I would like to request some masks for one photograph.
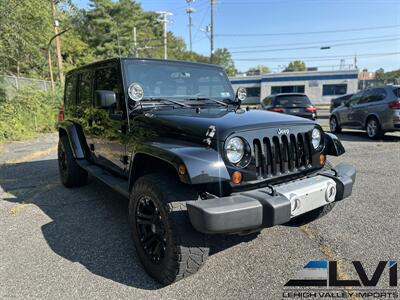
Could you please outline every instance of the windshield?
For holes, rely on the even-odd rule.
[[[299,107],[297,106],[305,107],[311,105],[311,103],[307,96],[303,95],[286,95],[284,96],[277,96],[275,101],[275,105],[281,106],[284,107]]]
[[[124,67],[127,86],[134,82],[140,84],[144,90],[144,100],[151,98],[167,98],[183,100],[191,98],[210,98],[219,100],[234,99],[234,93],[226,74],[221,69],[210,66],[197,65],[169,62],[139,61],[126,61]]]

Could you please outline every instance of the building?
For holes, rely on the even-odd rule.
[[[305,93],[313,103],[318,104],[329,103],[331,99],[347,93],[355,93],[358,89],[358,70],[342,70],[340,71],[315,71],[293,72],[274,73],[252,76],[241,76],[231,77],[230,80],[235,91],[240,87],[246,88],[248,97],[245,102],[248,104],[259,104],[261,99],[263,99],[271,94],[282,93],[293,93],[291,92]]]

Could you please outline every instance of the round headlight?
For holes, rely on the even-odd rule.
[[[314,149],[318,149],[321,144],[321,131],[319,129],[315,128],[314,128],[312,132],[312,144],[314,148]]]
[[[233,137],[235,138],[231,138],[226,144],[226,148],[225,146],[226,151],[226,155],[228,159],[230,162],[235,164],[239,162],[240,162],[244,155],[245,151],[244,143],[242,139],[238,137]]]

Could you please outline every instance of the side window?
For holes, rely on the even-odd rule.
[[[369,97],[368,102],[375,102],[380,101],[386,98],[386,93],[385,89],[381,88],[379,88],[371,90],[371,95]]]
[[[113,67],[106,67],[108,68],[103,68],[96,70],[95,77],[95,90],[106,90],[113,91],[117,93],[119,92],[118,75],[117,69]]]
[[[106,67],[95,70],[95,77],[94,90],[104,90],[111,91],[115,92],[117,99],[117,110],[121,110],[122,105],[123,101],[122,85],[119,74],[117,68],[113,66],[114,67]]]
[[[366,91],[362,91],[360,92],[359,92],[355,94],[348,100],[346,102],[347,105],[355,105],[359,104],[360,100],[361,102],[362,97],[365,92]]]
[[[92,73],[91,71],[87,71],[85,72],[84,72],[79,75],[78,94],[78,98],[77,102],[80,103],[90,106],[92,105],[92,84],[93,78]]]
[[[76,79],[77,79],[76,75],[71,75],[66,78],[64,97],[64,102],[68,108],[68,106],[76,105]]]

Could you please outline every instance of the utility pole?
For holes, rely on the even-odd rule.
[[[187,15],[188,13],[189,23],[188,25],[189,29],[189,40],[190,50],[192,53],[192,13],[196,12],[194,11],[196,10],[191,7],[191,3],[195,1],[193,0],[186,0],[187,4],[188,4],[188,8],[186,10]]]
[[[138,54],[137,41],[137,34],[136,27],[134,27],[133,30],[133,47],[134,55],[137,59],[138,58]]]
[[[210,26],[210,60],[211,64],[213,62],[214,44],[214,10],[215,0],[210,0],[211,9]]]
[[[156,13],[160,14],[160,18],[157,20],[163,24],[163,36],[164,54],[164,59],[166,59],[168,58],[167,49],[168,51],[167,40],[167,23],[169,23],[168,17],[174,15],[170,12],[166,11],[159,11]]]
[[[357,55],[355,55],[354,58],[354,63],[355,69],[358,69],[357,64]]]
[[[57,19],[57,15],[56,0],[51,0],[52,10],[53,23],[55,35],[56,48],[58,67],[60,81],[62,85],[64,83],[63,66],[61,52],[61,43],[60,38],[58,34],[59,20]]]

